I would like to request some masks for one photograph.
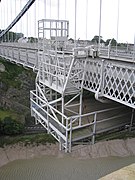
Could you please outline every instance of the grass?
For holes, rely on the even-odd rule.
[[[12,119],[16,119],[16,121],[19,117],[19,115],[12,111],[8,110],[4,110],[0,109],[0,119],[2,120],[6,117],[11,117]]]
[[[20,143],[22,143],[26,146],[31,144],[36,145],[42,144],[45,145],[47,143],[51,143],[55,144],[56,142],[54,138],[51,135],[43,133],[42,134],[30,135],[26,135],[10,136],[2,136],[0,139],[0,147],[3,147],[7,145],[12,145]]]

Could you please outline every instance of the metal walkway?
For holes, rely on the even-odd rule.
[[[130,58],[122,60],[119,56],[116,60],[115,56],[108,59],[108,57],[102,55],[98,58],[92,58],[87,55],[88,51],[84,48],[81,49],[79,48],[75,50],[76,54],[82,53],[84,55],[79,55],[75,57],[79,63],[83,65],[79,68],[81,68],[82,72],[85,65],[85,68],[83,88],[95,93],[98,97],[100,96],[108,98],[135,109],[135,66],[134,61]],[[8,43],[0,44],[0,56],[5,58],[12,62],[19,64],[21,64],[25,67],[31,68],[35,70],[39,70],[39,58],[43,57],[43,52],[38,52],[37,44],[23,44],[11,43],[13,44]],[[66,71],[64,75],[64,71],[70,69],[67,69],[68,63],[70,64],[73,58],[73,52],[68,52],[64,51],[57,54],[61,62],[63,57],[63,65],[60,66],[65,66],[66,70],[61,71],[61,82],[65,81]],[[53,59],[55,55],[55,51],[48,54],[44,54],[44,57],[52,56]],[[75,65],[76,67],[80,65]],[[59,77],[60,79],[60,75],[58,73]],[[67,65],[66,62],[64,62],[67,61]],[[75,84],[78,84],[79,82]],[[72,58],[71,56],[72,53]],[[62,76],[63,73],[63,78]]]

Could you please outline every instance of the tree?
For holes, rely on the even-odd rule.
[[[31,43],[37,43],[38,41],[38,39],[33,37],[28,37],[28,42]]]
[[[99,36],[97,35],[95,35],[91,41],[98,44],[99,42]],[[105,42],[102,38],[102,36],[100,36],[100,43],[104,43]]]
[[[10,31],[6,33],[2,39],[1,37],[1,41],[3,39],[4,43],[5,42],[11,41],[9,42],[19,41],[17,40],[25,35],[22,33],[18,33]],[[0,34],[2,31],[4,30],[0,30]]]
[[[10,117],[5,117],[4,119],[0,121],[0,134],[7,135],[14,135],[21,134],[22,133],[24,129],[24,125],[21,123],[15,120]]]
[[[74,39],[73,38],[69,38],[68,41],[71,41],[69,42],[74,43]]]
[[[107,39],[105,43],[106,46],[109,45],[110,41],[111,42],[111,46],[116,46],[117,42],[114,38],[110,39]]]

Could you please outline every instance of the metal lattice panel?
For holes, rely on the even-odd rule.
[[[107,63],[105,64],[104,81],[105,79],[104,86],[104,96],[114,100],[122,103],[129,106],[134,108],[135,102],[135,69],[134,65],[133,67],[126,65],[128,66],[124,66],[117,63],[110,63],[112,64]]]
[[[93,92],[97,91],[98,88],[100,83],[101,75],[101,61],[98,61],[94,59],[89,59],[87,62],[86,68],[85,71],[84,86],[84,88]]]
[[[84,88],[95,93],[98,91],[101,93],[101,89],[102,89],[102,93],[101,95],[108,98],[118,102],[126,105],[130,107],[135,108],[135,68],[134,64],[129,63],[125,63],[123,64],[119,62],[115,62],[105,61],[102,65],[102,61],[100,59],[94,60],[96,59],[88,59],[85,71],[84,86]]]

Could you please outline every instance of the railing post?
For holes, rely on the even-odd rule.
[[[68,119],[66,119],[66,136],[65,149],[66,154],[68,151]]]
[[[62,95],[62,114],[64,114],[64,95]],[[64,126],[64,117],[62,115],[62,123]]]
[[[134,40],[133,53],[133,63],[135,60],[135,33],[134,35]]]
[[[130,124],[129,131],[131,131],[133,123],[134,117],[134,109],[132,109],[131,116],[131,120]]]
[[[111,47],[111,43],[113,39],[112,38],[109,42],[108,47],[108,57],[110,60],[110,55]]]
[[[31,99],[33,99],[33,95],[30,91],[30,104],[31,116],[33,116],[32,108],[32,104]]]
[[[62,139],[59,135],[59,150],[62,151]]]
[[[95,113],[94,118],[93,130],[92,143],[93,145],[95,142],[95,137],[96,129],[96,125],[97,113]]]
[[[72,117],[70,120],[70,131],[69,144],[69,152],[73,151],[72,150]]]
[[[49,114],[48,104],[47,107],[47,125],[48,127],[47,132],[49,135],[50,131],[49,123],[49,119],[48,112]]]
[[[80,103],[79,116],[80,114],[79,121],[79,126],[81,126],[82,122],[81,124],[82,118],[81,119],[82,111],[82,101],[83,93],[83,89],[81,89],[80,96]]]
[[[64,77],[63,86],[64,88],[64,84],[66,80],[66,58],[64,58],[64,53],[63,51],[63,56],[64,68]]]
[[[108,48],[108,60],[110,57],[110,47],[111,45],[109,43]]]
[[[102,59],[101,69],[101,73],[100,78],[99,86],[95,94],[95,99],[98,100],[100,100],[98,99],[104,95],[104,79],[105,81],[104,75],[105,77],[104,72],[104,68],[105,70],[104,65],[104,59]]]

